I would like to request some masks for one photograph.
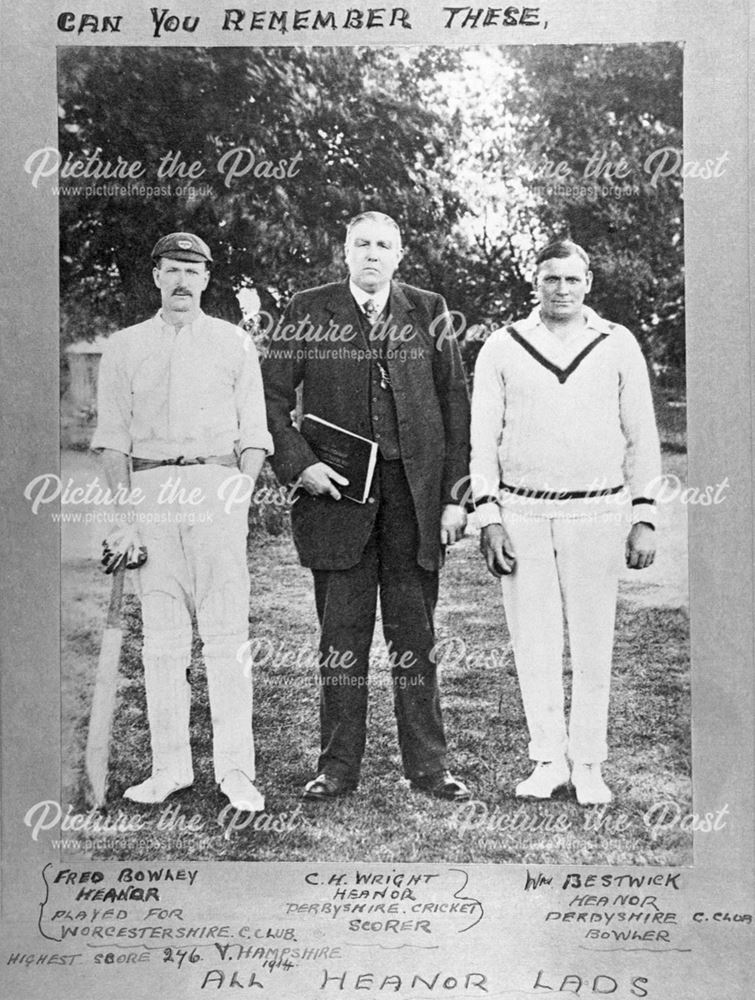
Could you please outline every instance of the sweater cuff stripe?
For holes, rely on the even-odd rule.
[[[475,499],[474,503],[475,509],[485,504],[491,503],[496,504],[498,503],[498,498],[494,496],[490,496],[486,495]]]
[[[642,504],[646,504],[654,506],[656,505],[656,500],[654,499],[643,497],[637,497],[632,500],[632,506],[636,506]]]

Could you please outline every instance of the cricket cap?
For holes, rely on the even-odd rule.
[[[151,256],[154,261],[164,256],[177,260],[212,263],[212,257],[208,245],[196,235],[188,232],[176,232],[167,235],[158,240],[153,249]]]

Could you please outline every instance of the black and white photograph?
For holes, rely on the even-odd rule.
[[[0,622],[0,994],[22,1000],[189,1000],[240,993],[289,1000],[569,997],[668,1000],[750,997],[754,910],[753,408],[749,5],[743,0],[556,0],[480,8],[417,0],[386,7],[349,3],[93,5],[40,3],[0,7],[0,208],[6,252],[1,256],[2,586]]]
[[[97,857],[159,858],[680,864],[690,861],[691,784],[686,505],[700,500],[686,486],[685,337],[681,149],[683,50],[675,43],[504,48],[178,49],[70,47],[58,53],[62,477],[72,502],[62,504],[62,665],[67,802],[95,800],[140,821],[138,833],[91,839]],[[118,667],[93,673],[106,624],[121,641]],[[28,158],[32,184],[49,184],[53,152]],[[160,828],[164,812],[201,819],[185,837]],[[29,493],[41,508],[56,486],[42,480]],[[126,578],[121,613],[109,603]]]

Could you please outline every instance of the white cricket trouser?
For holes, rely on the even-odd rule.
[[[228,513],[218,496],[218,487],[238,470],[215,465],[164,467],[134,473],[131,485],[144,491],[147,499],[137,507],[136,525],[148,552],[147,562],[137,572],[143,619],[143,657],[153,770],[163,769],[189,783],[193,776],[189,731],[190,689],[186,678],[191,656],[191,612],[195,613],[202,642],[213,730],[213,757],[215,778],[219,783],[230,770],[241,769],[252,781],[256,775],[252,728],[252,679],[236,655],[248,638],[249,578],[246,555],[248,502],[234,504]],[[179,487],[165,488],[169,479]]]
[[[599,763],[607,758],[607,724],[618,579],[622,563],[627,522],[618,512],[575,518],[528,517],[503,509],[503,521],[518,559],[514,573],[502,578],[503,599],[530,738],[529,755],[532,760],[553,760],[566,753],[574,763]],[[564,707],[563,663],[563,614],[568,626],[572,671],[571,710],[567,729]]]

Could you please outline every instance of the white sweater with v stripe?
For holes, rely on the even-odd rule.
[[[636,339],[626,328],[609,323],[585,306],[585,327],[564,340],[550,332],[535,309],[527,319],[492,333],[480,351],[475,370],[472,409],[471,487],[482,525],[500,520],[499,506],[513,506],[530,516],[588,516],[617,502],[616,489],[626,486],[633,501],[633,520],[654,523],[656,511],[652,502],[660,487],[660,449],[646,364]]]

